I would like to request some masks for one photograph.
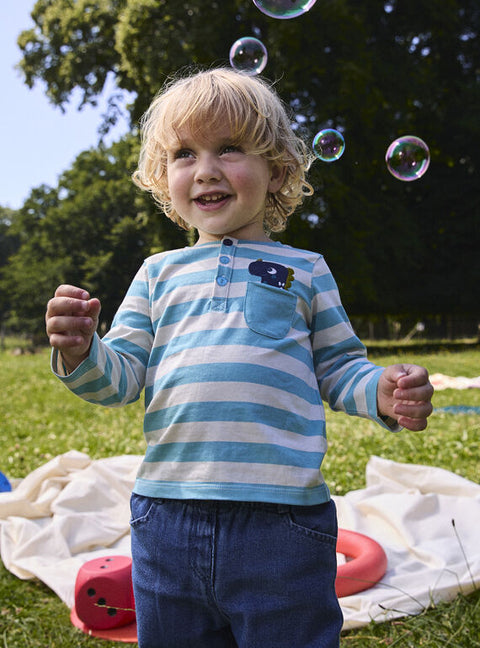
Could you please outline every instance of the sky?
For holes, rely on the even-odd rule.
[[[37,82],[31,91],[24,83],[20,74],[14,67],[22,57],[16,42],[19,33],[34,26],[30,14],[36,0],[0,0],[0,72],[1,90],[0,113],[0,140],[1,144],[0,167],[0,206],[15,209],[20,208],[32,189],[42,184],[56,186],[60,174],[70,167],[78,154],[85,149],[96,146],[98,139],[97,130],[101,122],[101,115],[106,109],[106,97],[101,98],[97,108],[88,107],[78,112],[78,98],[69,105],[63,114],[59,108],[49,103],[41,83]],[[129,127],[123,119],[105,141],[108,143],[119,138]]]

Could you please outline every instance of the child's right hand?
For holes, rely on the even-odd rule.
[[[69,285],[61,285],[57,289],[53,298],[48,302],[46,314],[46,330],[51,346],[60,351],[67,369],[71,372],[88,356],[93,336],[96,330],[101,306],[100,301],[95,298],[91,299],[88,292],[80,288]]]

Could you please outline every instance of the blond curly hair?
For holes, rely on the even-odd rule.
[[[283,183],[279,190],[267,195],[264,222],[265,232],[278,232],[285,229],[287,220],[306,195],[314,193],[305,176],[314,158],[305,144],[294,132],[285,107],[275,90],[267,81],[225,68],[216,68],[169,80],[153,101],[141,121],[142,142],[137,171],[133,175],[133,180],[137,186],[152,193],[153,197],[168,217],[184,229],[190,229],[189,225],[175,210],[170,199],[167,176],[167,152],[178,140],[177,134],[182,127],[186,127],[193,133],[213,130],[226,123],[229,128],[234,144],[247,144],[248,152],[261,156],[274,165],[286,169]]]

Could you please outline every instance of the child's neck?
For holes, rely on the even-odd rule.
[[[252,236],[242,235],[233,232],[221,236],[217,236],[205,235],[204,233],[200,234],[197,241],[195,245],[199,245],[207,243],[219,242],[225,238],[232,238],[240,241],[245,240],[260,242],[271,242],[271,238],[265,233],[252,233]]]

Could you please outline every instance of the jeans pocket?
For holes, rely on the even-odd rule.
[[[281,339],[285,337],[291,328],[296,308],[297,299],[295,295],[283,289],[260,283],[248,282],[247,287],[244,308],[244,315],[246,323],[251,330],[262,335],[275,339]]]
[[[288,521],[292,530],[303,535],[317,540],[331,546],[336,547],[337,537],[337,522],[335,504],[331,501],[324,504],[309,506],[292,506],[288,515]]]
[[[130,501],[131,516],[130,521],[130,525],[132,528],[148,521],[150,513],[155,505],[161,503],[161,500],[156,499],[132,493]]]

